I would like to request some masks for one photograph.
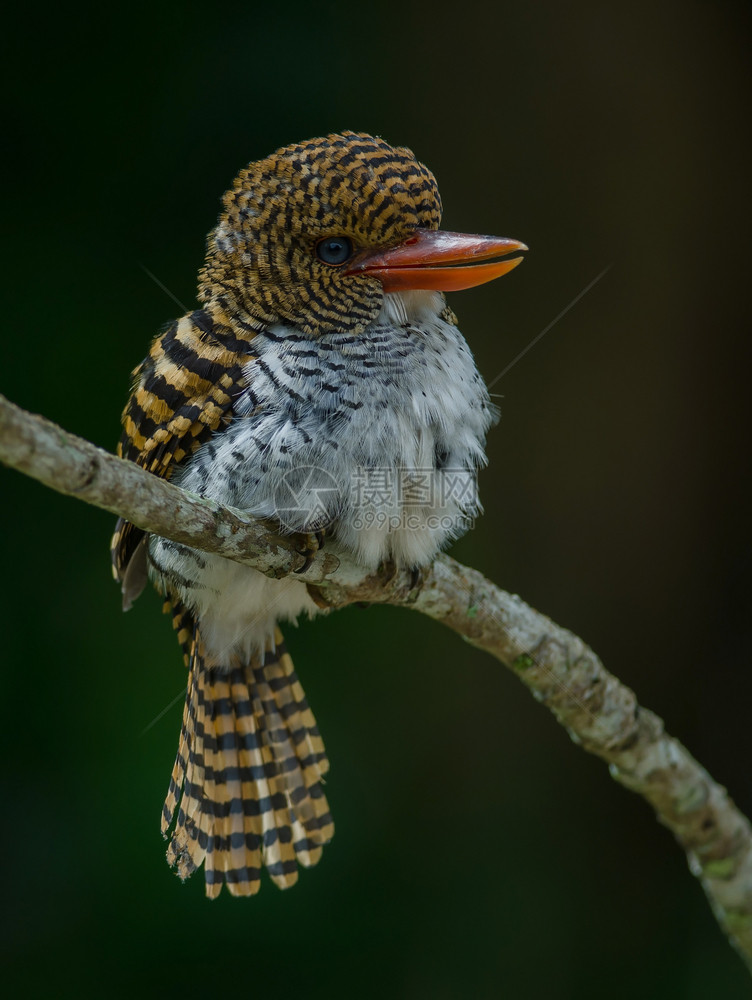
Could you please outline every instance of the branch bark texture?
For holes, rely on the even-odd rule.
[[[384,571],[368,574],[343,550],[332,551],[329,543],[299,578],[309,584],[319,602],[335,608],[362,601],[408,606],[446,625],[511,669],[567,730],[573,741],[606,762],[613,779],[648,800],[660,822],[671,830],[688,857],[691,872],[700,880],[717,919],[752,971],[752,828],[725,792],[678,741],[665,732],[662,719],[639,705],[633,692],[605,670],[597,656],[582,640],[472,570],[441,554],[417,585],[408,573]],[[47,420],[21,410],[0,396],[0,461],[60,492],[120,515],[141,528],[254,567],[274,578],[302,569],[305,558],[294,548],[294,540],[244,516],[241,511],[225,508],[185,492],[67,432]]]

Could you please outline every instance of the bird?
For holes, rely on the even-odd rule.
[[[480,513],[475,472],[485,464],[485,437],[498,415],[444,294],[479,285],[515,269],[528,247],[516,240],[441,231],[442,204],[434,175],[408,150],[366,133],[344,131],[282,147],[242,169],[227,192],[198,277],[198,306],[159,333],[133,376],[133,390],[124,409],[118,455],[188,491],[271,522],[300,541],[308,561],[323,544],[341,545],[364,567],[392,566],[419,572]],[[279,624],[323,612],[301,578],[270,579],[253,568],[144,532],[121,518],[110,545],[113,569],[127,611],[151,577],[177,632],[188,674],[180,739],[161,819],[169,863],[184,880],[203,865],[206,895],[216,899],[224,885],[234,897],[255,895],[264,869],[277,887],[286,888],[319,859],[335,830],[323,786],[330,761],[285,643]]]

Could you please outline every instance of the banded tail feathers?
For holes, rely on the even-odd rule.
[[[329,766],[321,737],[278,628],[262,656],[255,654],[247,665],[236,661],[225,666],[209,663],[198,628],[194,625],[187,649],[189,660],[189,676],[180,742],[163,811],[162,832],[170,841],[166,857],[183,880],[204,864],[207,897],[217,897],[224,883],[233,896],[251,896],[259,890],[262,866],[280,889],[297,882],[299,864],[307,867],[315,864],[335,831],[321,781]],[[176,612],[176,625],[187,626]]]

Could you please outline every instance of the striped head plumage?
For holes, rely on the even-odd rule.
[[[441,219],[441,201],[434,176],[407,148],[393,148],[382,139],[361,133],[345,132],[281,148],[268,157],[245,166],[223,198],[223,210],[208,242],[207,262],[200,275],[200,297],[205,303],[219,297],[225,309],[240,309],[253,319],[265,323],[283,322],[312,335],[335,329],[357,332],[365,328],[380,311],[384,290],[379,278],[354,272],[347,265],[353,257],[400,244],[418,229],[437,230]]]

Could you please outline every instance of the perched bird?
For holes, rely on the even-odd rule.
[[[527,248],[515,240],[440,232],[441,202],[434,177],[410,152],[367,134],[347,132],[288,146],[241,170],[227,194],[198,279],[200,307],[175,322],[155,339],[148,355],[134,372],[135,386],[124,413],[119,455],[198,494],[304,534],[311,552],[327,533],[366,566],[424,567],[479,511],[474,472],[484,461],[485,436],[495,417],[488,393],[442,292],[468,288],[505,274],[522,260],[509,254]],[[234,896],[258,891],[262,866],[280,888],[296,882],[299,865],[315,865],[334,828],[321,783],[329,765],[318,729],[284,644],[277,622],[320,612],[300,578],[270,579],[251,568],[143,532],[121,519],[112,542],[113,567],[128,608],[150,576],[166,598],[189,671],[182,731],[161,822],[170,861],[183,879],[204,864],[207,896],[216,897],[225,883]]]

